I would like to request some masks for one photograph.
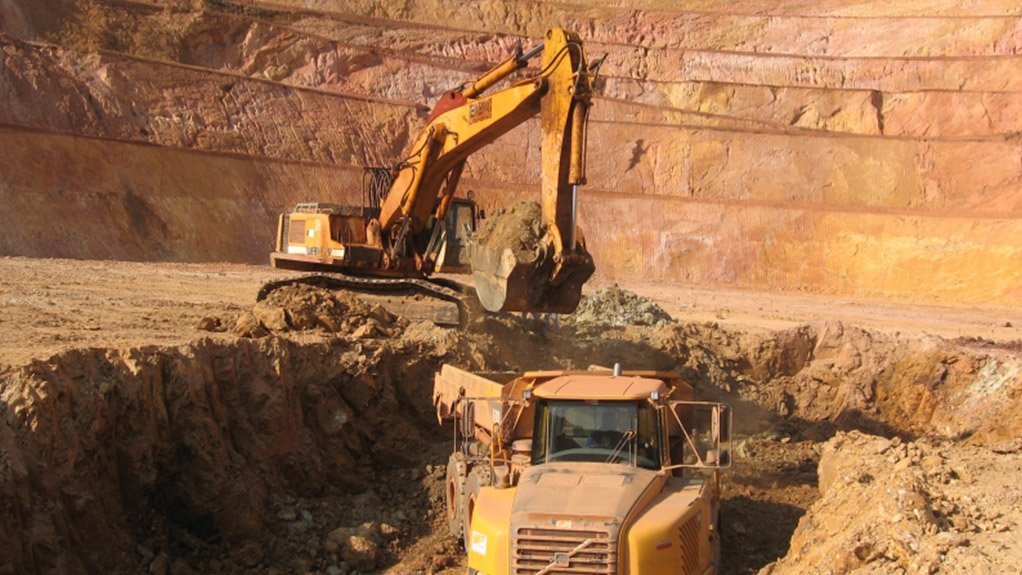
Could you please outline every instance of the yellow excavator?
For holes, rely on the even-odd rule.
[[[453,319],[450,310],[431,309],[423,313],[441,325],[465,320],[468,287],[431,277],[436,272],[472,272],[478,298],[486,310],[569,313],[578,306],[582,286],[596,270],[576,224],[578,186],[585,184],[586,125],[597,64],[588,65],[579,36],[556,27],[548,31],[543,43],[525,52],[519,51],[475,80],[443,94],[418,137],[412,142],[404,160],[392,168],[367,169],[361,206],[304,203],[279,217],[276,247],[270,258],[274,267],[318,273],[269,283],[261,290],[260,299],[280,286],[300,282],[367,291],[422,293],[457,305]],[[538,113],[542,126],[541,238],[527,250],[497,242],[471,242],[478,219],[477,205],[470,199],[454,197],[467,157]],[[541,55],[540,72],[491,94],[483,94]],[[501,225],[488,219],[483,225]]]

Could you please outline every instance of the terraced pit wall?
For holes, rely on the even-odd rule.
[[[300,200],[360,202],[360,166],[394,164],[440,92],[480,73],[520,44],[530,46],[554,23],[581,32],[591,57],[607,52],[589,130],[589,182],[580,195],[580,218],[601,279],[637,278],[782,291],[806,291],[854,298],[1011,307],[1022,304],[1022,18],[1016,3],[994,0],[969,5],[901,3],[863,6],[842,0],[820,4],[630,4],[626,7],[527,3],[263,1],[237,2],[43,2],[65,17],[23,0],[5,0],[0,68],[0,151],[13,160],[0,185],[4,209],[0,252],[17,255],[260,262],[271,248],[276,215]],[[470,158],[462,183],[487,207],[538,196],[540,137],[534,120]]]

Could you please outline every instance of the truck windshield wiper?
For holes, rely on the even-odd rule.
[[[636,435],[634,430],[629,429],[624,433],[611,454],[604,463],[611,463],[615,459],[616,459],[621,451],[627,443],[631,441]]]

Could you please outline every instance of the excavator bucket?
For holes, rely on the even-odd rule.
[[[507,247],[473,243],[470,248],[473,276],[478,297],[484,308],[490,311],[509,311],[547,313],[571,313],[576,309],[580,300],[582,287],[595,271],[593,260],[581,244],[571,253],[566,253],[559,266],[554,260],[552,246],[545,244],[530,252]]]
[[[559,28],[548,30],[544,40],[542,79],[547,90],[541,102],[542,150],[541,204],[520,204],[477,229],[472,241],[471,260],[477,293],[484,308],[492,311],[572,313],[580,301],[582,285],[594,274],[595,267],[592,258],[585,249],[577,221],[578,188],[585,183],[585,144],[586,122],[592,91],[590,68],[585,59],[578,36]]]

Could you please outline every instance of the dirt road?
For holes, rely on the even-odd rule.
[[[218,263],[200,264],[146,263],[0,257],[0,364],[19,365],[34,359],[44,359],[62,350],[80,347],[127,347],[148,344],[182,344],[207,333],[197,328],[203,317],[218,318],[229,327],[241,311],[250,308],[263,282],[294,274],[262,266]],[[940,308],[935,306],[862,303],[813,295],[773,294],[722,289],[718,290],[661,284],[635,283],[622,286],[656,301],[677,320],[688,322],[712,322],[743,329],[783,329],[817,321],[836,320],[881,331],[938,335],[949,338],[974,337],[1000,342],[1022,340],[1022,310]]]
[[[882,303],[853,300],[841,297],[809,294],[770,293],[722,288],[718,289],[638,282],[623,285],[634,292],[659,302],[675,319],[692,322],[709,321],[744,329],[764,328],[771,329],[785,329],[808,323],[838,320],[848,324],[888,333],[927,334],[952,339],[960,337],[974,337],[1000,342],[1022,340],[1022,310],[991,307],[985,308],[971,308],[895,303]]]
[[[19,365],[34,359],[43,359],[63,350],[80,347],[106,347],[119,348],[150,344],[182,344],[204,334],[196,328],[203,317],[221,317],[227,319],[252,306],[261,283],[285,275],[269,267],[228,264],[175,264],[16,258],[1,258],[0,266],[0,364]]]

